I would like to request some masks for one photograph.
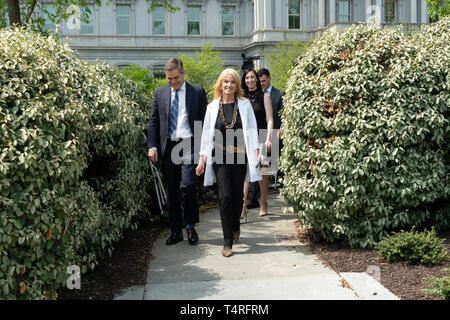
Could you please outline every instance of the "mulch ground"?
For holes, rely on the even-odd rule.
[[[313,250],[324,263],[326,265],[337,272],[366,272],[369,266],[379,266],[381,275],[380,279],[382,285],[403,300],[439,300],[439,298],[423,293],[421,289],[430,288],[426,283],[427,279],[432,276],[440,278],[450,275],[442,269],[450,268],[450,259],[445,263],[441,265],[429,267],[421,265],[407,265],[401,262],[392,263],[388,262],[371,249],[350,249],[342,244],[336,243],[314,242],[308,232],[303,229],[297,223],[299,239],[310,245]],[[438,234],[439,237],[445,239],[444,243],[448,252],[450,252],[450,231]]]
[[[141,221],[138,229],[134,231],[130,230],[125,233],[123,238],[116,246],[111,257],[100,262],[98,266],[93,270],[81,275],[81,289],[75,289],[71,290],[64,288],[58,291],[58,300],[112,300],[114,296],[124,289],[134,286],[141,286],[145,284],[146,278],[146,273],[151,257],[151,250],[154,242],[166,227],[157,216],[152,223],[150,219]]]

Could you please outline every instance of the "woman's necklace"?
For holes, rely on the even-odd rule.
[[[229,129],[233,128],[236,122],[237,118],[238,104],[236,98],[234,105],[234,109],[232,122],[229,125],[227,122],[225,118],[222,99],[221,99],[219,103],[220,115],[224,124],[227,129]]]
[[[248,95],[251,102],[255,102],[257,94],[257,92],[255,91],[252,93],[251,94],[249,90],[248,92]]]

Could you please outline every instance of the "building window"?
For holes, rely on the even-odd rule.
[[[300,15],[301,1],[289,1],[288,13],[288,17],[289,29],[300,29]]]
[[[154,66],[150,68],[155,78],[161,79],[165,79],[166,76],[164,71],[165,67],[165,65],[154,65]]]
[[[394,0],[385,0],[384,17],[384,22],[391,23],[395,23],[396,21],[396,1]]]
[[[187,27],[188,31],[188,35],[200,35],[200,16],[201,8],[197,6],[188,6],[188,23]]]
[[[55,24],[51,20],[52,17],[54,20],[56,13],[56,8],[54,7],[50,4],[43,4],[43,15],[44,23],[43,30],[46,31],[57,28],[56,27]]]
[[[352,1],[348,0],[339,0],[338,3],[338,21],[341,22],[350,22],[351,20],[351,13]]]
[[[81,10],[82,11],[81,15],[84,16],[86,15],[88,21],[87,22],[81,21],[81,34],[94,34],[94,6],[92,5],[87,5],[86,7],[82,7]]]
[[[165,8],[163,7],[157,7],[152,13],[152,18],[153,22],[152,33],[155,35],[165,35]]]
[[[128,5],[117,5],[116,10],[116,18],[117,34],[122,35],[124,35],[131,34],[130,15],[130,6]]]
[[[120,69],[126,69],[131,65],[127,64],[119,64],[115,66],[117,67],[115,68]]]
[[[232,7],[223,7],[222,10],[222,34],[225,35],[234,35],[234,8]]]

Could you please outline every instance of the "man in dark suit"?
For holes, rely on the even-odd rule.
[[[165,73],[169,84],[156,89],[153,100],[152,109],[148,131],[148,156],[153,163],[157,162],[161,158],[164,179],[168,187],[168,193],[167,197],[172,235],[167,239],[166,244],[171,245],[183,240],[180,186],[180,182],[185,192],[184,205],[184,217],[186,224],[187,236],[190,244],[194,245],[198,243],[198,236],[194,226],[199,220],[196,186],[196,179],[194,159],[194,122],[198,121],[202,122],[206,111],[207,101],[205,90],[199,86],[189,84],[184,80],[185,72],[181,60],[177,58],[172,58],[165,64]]]
[[[281,125],[281,121],[279,113],[283,107],[283,102],[282,98],[285,94],[285,92],[280,90],[276,88],[271,85],[271,79],[269,70],[265,68],[261,68],[257,73],[260,80],[263,91],[269,93],[272,105],[273,113],[274,125],[274,129],[280,129]]]

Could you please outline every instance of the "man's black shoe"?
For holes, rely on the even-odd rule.
[[[180,232],[172,232],[171,236],[166,240],[166,245],[172,245],[178,243],[179,241],[183,241],[183,234],[180,230]]]
[[[191,245],[196,245],[198,243],[198,239],[199,241],[198,235],[194,227],[190,227],[192,228],[186,228],[188,240]]]
[[[248,206],[247,204],[247,209],[258,208],[260,207],[260,205],[258,201],[253,201],[255,202],[251,202]]]

